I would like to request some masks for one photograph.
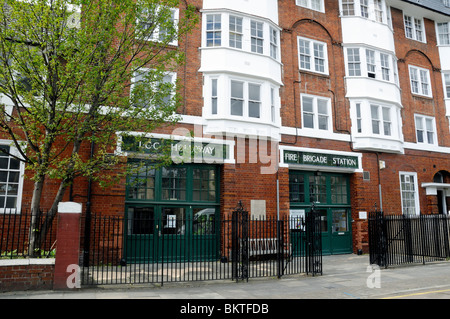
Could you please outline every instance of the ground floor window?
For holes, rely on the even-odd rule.
[[[402,204],[402,211],[404,215],[411,216],[419,215],[420,211],[419,206],[419,202],[417,182],[417,173],[407,172],[400,172],[400,184]]]

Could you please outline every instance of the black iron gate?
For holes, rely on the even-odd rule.
[[[303,272],[314,275],[322,274],[322,243],[320,214],[314,210],[306,215],[305,219],[297,218],[281,219],[250,219],[248,211],[244,210],[240,202],[238,207],[232,214],[232,278],[236,280],[246,280],[250,277],[258,277],[262,273],[257,271],[259,265],[264,262],[266,268],[270,269],[270,273],[280,278],[284,275],[290,273],[290,267],[295,265],[300,257],[304,261]],[[302,225],[302,231],[300,236],[293,236],[293,232],[285,231],[293,225]]]
[[[281,277],[287,275],[304,273],[312,275],[322,274],[322,261],[321,226],[319,214],[314,212],[308,213],[305,218],[250,218],[249,213],[239,204],[229,219],[217,221],[217,227],[207,227],[210,220],[200,221],[206,225],[199,225],[199,229],[216,229],[217,233],[211,234],[217,237],[213,248],[211,241],[205,241],[205,236],[196,235],[187,240],[178,233],[168,234],[164,236],[157,232],[153,233],[142,232],[133,235],[137,238],[131,243],[126,239],[130,231],[130,221],[121,216],[93,216],[85,221],[89,223],[86,229],[90,236],[86,236],[84,259],[82,266],[82,285],[93,285],[151,283],[159,283],[183,281],[222,280],[227,279],[239,281],[259,277]],[[162,224],[162,221],[145,218],[141,220],[134,218],[132,222],[145,225],[154,224]],[[199,221],[175,219],[169,221],[175,225],[189,225]],[[156,253],[160,258],[151,258]]]
[[[382,212],[376,211],[369,214],[369,235],[370,263],[383,267],[412,263],[424,263],[434,261],[444,260],[450,257],[450,240],[449,226],[450,220],[448,216],[442,215],[424,215],[416,216],[394,215],[387,215]]]

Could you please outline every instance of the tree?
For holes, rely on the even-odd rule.
[[[34,253],[56,214],[58,204],[76,177],[82,176],[103,182],[111,175],[98,173],[117,167],[121,158],[113,152],[117,145],[117,132],[143,131],[150,132],[159,126],[177,121],[176,111],[180,101],[173,82],[163,81],[168,74],[184,62],[184,55],[173,44],[193,28],[198,19],[194,8],[184,2],[181,17],[177,16],[179,0],[72,0],[0,0],[0,96],[3,96],[0,114],[0,131],[10,139],[19,154],[8,154],[24,162],[31,174],[34,186],[30,209],[33,216],[30,234],[30,254]],[[41,229],[37,231],[37,222],[41,213],[41,202],[46,179],[58,179],[59,187]],[[81,151],[84,144],[95,144],[95,152],[89,157],[83,156]]]

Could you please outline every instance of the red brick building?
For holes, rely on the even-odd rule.
[[[95,184],[89,189],[87,179],[77,179],[65,199],[82,203],[84,208],[89,197],[91,212],[132,217],[146,215],[167,220],[171,217],[213,216],[218,220],[228,218],[240,200],[253,217],[304,216],[315,206],[322,216],[324,252],[334,254],[368,250],[367,213],[379,209],[391,214],[450,214],[450,8],[439,1],[367,0],[203,0],[186,0],[198,8],[201,25],[174,45],[186,53],[187,63],[170,77],[180,79],[183,105],[179,112],[183,118],[176,127],[166,127],[148,134],[150,142],[143,147],[156,150],[161,141],[171,138],[178,142],[172,146],[173,154],[180,154],[181,146],[196,150],[189,163],[156,170],[149,168],[106,190]],[[31,200],[32,181],[19,178],[15,206],[27,207]],[[52,181],[48,181],[44,206],[52,201]],[[125,160],[132,151],[119,144],[117,150],[122,152]],[[145,177],[145,183],[130,183],[139,177]],[[24,166],[9,169],[22,173]],[[178,230],[189,225],[171,225]],[[193,132],[193,139],[185,138],[188,132]],[[176,13],[184,14],[182,4]]]

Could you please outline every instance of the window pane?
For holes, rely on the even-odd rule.
[[[243,116],[243,94],[244,96],[243,89],[243,82],[231,81],[231,115]]]
[[[193,220],[192,231],[194,235],[202,235],[215,234],[216,225],[215,216],[215,208],[203,208],[205,209],[197,208],[193,208]]]
[[[313,99],[308,97],[303,97],[302,101],[303,107],[303,111],[306,112],[313,112]]]

